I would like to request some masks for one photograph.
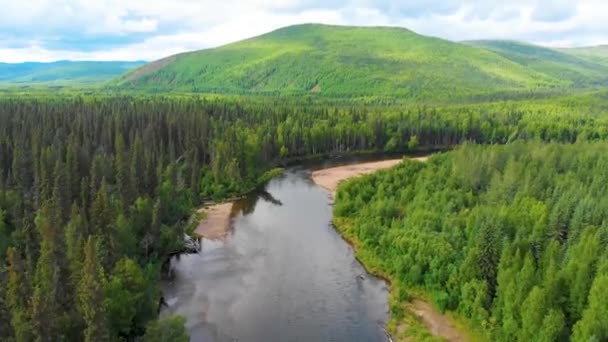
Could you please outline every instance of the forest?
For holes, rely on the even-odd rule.
[[[453,151],[436,155],[425,163],[406,160],[396,168],[349,181],[339,188],[336,199],[335,222],[344,235],[357,242],[359,258],[371,269],[391,279],[396,299],[391,304],[391,313],[395,321],[406,315],[400,303],[417,290],[425,292],[439,309],[451,311],[466,319],[486,341],[605,341],[608,337],[608,200],[605,195],[608,182],[608,146],[607,142],[545,143],[533,141],[489,146],[465,144]]]
[[[314,24],[304,24],[285,27],[259,36],[214,48],[173,55],[140,67],[107,84],[109,89],[160,92],[202,92],[222,94],[293,95],[353,99],[370,96],[387,96],[410,99],[417,102],[467,100],[477,96],[514,95],[525,93],[583,90],[605,87],[608,83],[608,64],[602,59],[595,58],[591,55],[577,53],[576,49],[552,49],[527,43],[492,41],[455,42],[422,35],[408,29],[396,27],[361,27]]]
[[[574,95],[547,103],[541,100],[452,106],[357,104],[289,98],[229,98],[182,95],[177,96],[53,94],[24,95],[9,93],[0,97],[0,253],[6,261],[0,264],[0,336],[7,341],[186,341],[180,317],[156,320],[161,296],[158,283],[168,256],[181,252],[188,219],[198,205],[209,199],[219,200],[248,192],[268,178],[264,174],[273,167],[307,157],[364,152],[395,152],[451,148],[458,144],[510,144],[505,147],[483,147],[470,145],[434,158],[426,165],[407,163],[398,169],[358,180],[340,189],[336,210],[339,219],[352,220],[352,233],[362,240],[365,252],[405,286],[419,286],[433,292],[439,307],[460,312],[492,337],[508,341],[542,331],[548,339],[571,336],[581,341],[590,336],[606,339],[605,322],[596,321],[606,306],[601,297],[606,285],[604,203],[605,143],[598,142],[608,138],[608,107],[598,99],[607,94]],[[441,244],[441,253],[430,255],[429,243]],[[483,259],[484,270],[473,267]]]

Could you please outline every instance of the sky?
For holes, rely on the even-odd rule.
[[[423,34],[456,41],[478,39],[511,39],[555,47],[586,46],[608,44],[608,0],[427,0],[423,1],[395,0],[0,0],[0,62],[75,60],[154,60],[177,53],[213,47],[261,34],[285,26],[303,23],[317,23],[365,26],[401,26]]]

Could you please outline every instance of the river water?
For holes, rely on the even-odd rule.
[[[355,258],[352,249],[331,226],[332,208],[327,192],[314,184],[310,178],[310,171],[303,167],[295,167],[269,182],[264,190],[236,202],[233,209],[232,228],[225,241],[203,240],[201,254],[183,255],[171,261],[176,278],[163,284],[163,293],[168,306],[163,308],[161,315],[179,314],[187,318],[187,328],[193,341],[387,341],[384,325],[388,319],[388,290],[385,282],[368,275]]]

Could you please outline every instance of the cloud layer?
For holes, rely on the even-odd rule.
[[[74,0],[0,0],[0,62],[71,60],[154,60],[171,54],[216,46],[264,33],[283,26],[309,22],[346,25],[385,25],[406,27],[419,33],[454,40],[485,39],[508,39],[521,40],[551,46],[588,46],[608,43],[608,3],[604,0],[512,0],[508,2],[500,0],[430,0],[424,1],[360,0]]]

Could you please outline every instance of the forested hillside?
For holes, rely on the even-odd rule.
[[[393,318],[398,321],[404,315],[400,301],[406,299],[413,289],[422,289],[430,294],[434,303],[442,310],[451,310],[464,317],[489,341],[603,341],[608,339],[608,244],[608,202],[605,195],[608,182],[608,144],[580,142],[572,145],[517,142],[504,146],[479,146],[467,144],[452,152],[435,156],[425,163],[406,161],[394,169],[350,181],[339,187],[335,207],[336,223],[339,230],[357,242],[359,256],[370,269],[390,276],[397,299],[390,305]]]
[[[608,45],[601,45],[597,46],[574,48],[570,48],[560,49],[565,53],[577,56],[589,59],[589,60],[606,65],[608,65]]]
[[[402,28],[377,27],[347,27],[310,24],[287,27],[258,37],[216,48],[175,55],[149,64],[125,75],[116,83],[123,89],[200,92],[270,94],[295,94],[310,93],[337,97],[353,97],[369,95],[393,95],[413,99],[446,99],[465,98],[476,95],[593,85],[604,81],[606,66],[568,55],[566,61],[554,61],[553,54],[560,56],[560,52],[547,49],[551,54],[541,55],[524,50],[523,55],[503,54],[483,48],[420,35]],[[531,59],[534,63],[522,63],[522,55],[524,60]]]
[[[0,63],[0,84],[88,84],[99,83],[119,76],[134,68],[138,67],[146,63],[144,62],[124,62],[120,61],[112,62],[92,62],[59,61],[48,63],[31,62],[21,63]]]
[[[469,45],[480,47],[496,53],[516,63],[540,73],[559,79],[568,81],[572,85],[576,86],[595,85],[608,85],[608,64],[600,59],[593,58],[593,54],[580,53],[584,50],[571,49],[557,50],[520,42],[510,41],[489,41],[476,41],[468,42]]]

